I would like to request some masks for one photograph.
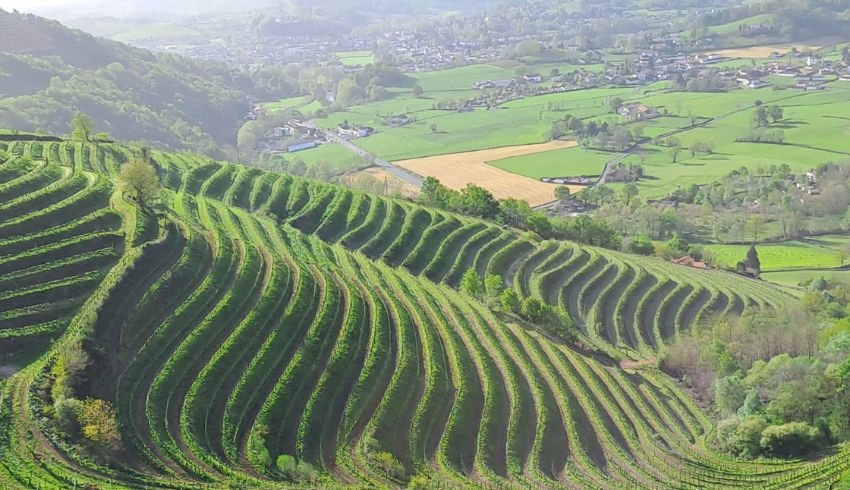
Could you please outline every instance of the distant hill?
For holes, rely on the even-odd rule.
[[[53,45],[49,37],[34,25],[32,25],[23,18],[0,10],[0,47],[4,52],[11,53],[46,53],[52,51]]]
[[[100,39],[49,20],[28,14],[16,14],[0,11],[0,125],[63,134],[70,130],[69,122],[77,110],[93,116],[97,128],[123,140],[144,141],[163,148],[196,150],[222,157],[221,149],[234,140],[240,117],[248,110],[247,95],[256,91],[250,80],[222,65],[191,60],[171,55],[157,54],[116,42]]]

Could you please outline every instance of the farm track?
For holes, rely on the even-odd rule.
[[[15,191],[0,198],[0,344],[38,347],[46,356],[0,386],[0,485],[66,488],[79,484],[107,488],[280,488],[281,476],[269,463],[286,453],[319,467],[328,486],[403,486],[407,479],[386,472],[377,453],[390,452],[408,475],[428,473],[454,488],[801,488],[831,483],[850,466],[844,452],[816,463],[737,463],[713,452],[700,442],[712,424],[667,378],[648,368],[624,371],[601,351],[614,349],[636,359],[656,355],[663,344],[714,312],[774,306],[786,297],[779,289],[707,271],[693,281],[691,271],[652,259],[571,244],[541,242],[486,222],[306,180],[153,152],[163,168],[165,214],[150,222],[116,194],[108,180],[133,153],[123,148],[72,143],[25,143],[15,149],[44,159],[0,161],[0,188]],[[37,374],[47,371],[56,354],[39,338],[80,335],[89,311],[109,312],[91,325],[91,338],[105,346],[90,372],[91,385],[77,388],[115,404],[130,460],[108,472],[57,450],[33,417],[42,401],[34,387]],[[522,297],[535,296],[570,312],[600,351],[594,356],[567,346],[452,289],[468,269],[497,274]]]

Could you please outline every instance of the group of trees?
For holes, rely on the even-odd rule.
[[[597,206],[595,216],[608,222],[610,226],[625,238],[623,243],[626,247],[635,236],[645,234],[656,240],[667,240],[675,233],[690,237],[695,241],[709,240],[742,243],[753,243],[765,238],[791,239],[813,233],[842,232],[849,228],[845,216],[850,206],[850,190],[847,183],[850,178],[850,165],[839,163],[823,164],[812,171],[817,182],[813,184],[805,173],[794,173],[787,164],[749,169],[743,166],[712,184],[681,186],[661,200],[646,202],[638,195],[627,197],[625,185],[618,194],[602,185],[583,191],[577,197]]]
[[[680,74],[673,82],[672,90],[691,92],[721,92],[729,90],[732,86],[730,81],[718,75],[712,75],[699,78],[692,78],[688,79]]]
[[[529,322],[539,326],[552,335],[566,341],[574,341],[578,336],[578,330],[572,318],[563,310],[554,306],[546,304],[538,298],[531,296],[521,299],[516,291],[511,288],[506,288],[501,276],[494,274],[488,274],[482,281],[477,272],[474,268],[470,268],[463,275],[458,288],[466,294],[483,302],[492,308],[497,308],[509,313],[517,315]]]
[[[757,128],[769,126],[771,121],[776,124],[784,118],[784,109],[780,106],[776,105],[766,106],[757,100],[755,105],[756,105],[752,120],[752,126]]]
[[[621,237],[603,220],[584,215],[574,219],[550,217],[543,211],[532,209],[526,201],[510,198],[499,201],[488,190],[471,183],[460,191],[449,189],[434,177],[426,177],[421,188],[420,200],[428,205],[490,220],[536,233],[544,238],[552,238],[569,239],[606,248],[619,249]],[[583,197],[589,190],[592,195],[598,188],[612,192],[614,191],[605,186],[587,188],[579,195]]]
[[[782,144],[785,140],[785,134],[783,130],[779,129],[769,129],[767,130],[760,126],[755,127],[757,128],[752,129],[745,135],[737,138],[736,141],[740,142],[763,143]]]
[[[628,126],[607,121],[599,122],[593,119],[586,123],[580,118],[568,114],[561,119],[553,122],[549,132],[550,139],[557,139],[572,134],[579,138],[582,146],[586,149],[593,148],[622,151],[634,142],[643,137],[644,128],[640,125],[634,125]]]
[[[781,457],[799,456],[825,445],[850,439],[850,322],[847,305],[849,286],[820,279],[809,284],[808,292],[800,304],[792,304],[780,311],[751,312],[744,316],[716,318],[672,344],[662,364],[664,370],[685,382],[699,398],[711,404],[721,420],[718,426],[715,442],[720,449],[738,456],[751,458],[763,455]]]
[[[398,68],[386,64],[382,62],[366,65],[363,71],[356,73],[349,77],[341,80],[337,85],[335,102],[342,108],[361,103],[381,100],[387,97],[386,87],[403,87],[415,90],[416,85],[415,80],[402,73]]]

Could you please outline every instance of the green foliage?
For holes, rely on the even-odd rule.
[[[78,111],[74,116],[72,123],[72,127],[71,138],[75,140],[88,141],[92,139],[94,128],[94,122],[92,118]]]
[[[53,418],[58,428],[68,434],[76,436],[80,429],[78,417],[78,413],[81,409],[81,402],[74,398],[61,397],[54,402],[53,409]]]
[[[748,271],[752,271],[754,275],[760,275],[761,271],[761,263],[755,245],[752,245],[749,249],[747,253],[746,259],[744,261],[745,266]]]
[[[759,105],[756,109],[753,115],[752,124],[755,127],[763,127],[769,125],[769,118],[767,108],[763,105]]]
[[[609,99],[609,106],[611,110],[611,112],[617,113],[622,106],[623,104],[623,100],[619,97],[616,96]]]
[[[86,398],[76,406],[76,415],[82,434],[85,438],[98,445],[113,450],[121,448],[121,439],[117,414],[113,406],[105,400]]]
[[[543,49],[542,44],[538,41],[529,39],[525,39],[527,40],[520,41],[514,49],[514,53],[516,57],[534,57],[540,55]]]
[[[454,197],[451,203],[452,208],[464,214],[481,217],[485,219],[495,219],[499,212],[499,204],[493,196],[491,192],[477,185],[470,183]]]
[[[378,452],[374,457],[376,464],[386,475],[394,479],[401,480],[405,479],[406,473],[404,466],[389,452]]]
[[[277,470],[288,480],[295,483],[315,483],[318,478],[318,471],[310,464],[302,460],[298,460],[292,456],[288,455],[279,455],[276,461]]]
[[[144,209],[158,198],[160,192],[161,184],[154,168],[150,163],[140,160],[135,160],[122,165],[118,180],[127,187],[132,198]]]
[[[765,454],[776,457],[791,457],[803,455],[820,447],[822,438],[818,429],[802,422],[793,422],[785,424],[767,427],[762,431],[759,443]]]
[[[74,342],[67,344],[63,344],[57,353],[51,372],[54,378],[52,392],[53,399],[70,398],[74,398],[73,387],[78,381],[81,375],[90,363],[90,358],[82,346],[81,342]]]
[[[689,248],[689,244],[687,240],[686,240],[677,233],[673,233],[675,234],[665,243],[666,249],[669,253],[668,257],[670,258],[679,257],[683,255],[687,254]]]
[[[492,301],[500,298],[505,288],[504,279],[499,275],[490,273],[485,276],[484,286],[488,299]]]
[[[563,202],[567,201],[571,194],[570,188],[566,186],[560,185],[555,188],[554,194],[555,198]]]
[[[641,234],[632,238],[629,242],[629,251],[641,255],[653,255],[655,252],[655,246],[650,237],[645,234]]]
[[[757,457],[761,454],[762,448],[761,444],[763,431],[768,427],[767,421],[762,416],[752,416],[742,419],[735,417],[725,420],[718,424],[717,433],[718,442],[721,449],[740,457],[750,459]]]
[[[527,320],[533,322],[540,322],[543,318],[545,311],[544,305],[538,298],[532,297],[527,297],[522,302],[520,310],[521,315]]]
[[[716,382],[714,398],[715,407],[722,415],[727,416],[738,412],[744,403],[748,398],[748,391],[743,382],[743,377],[741,373],[736,373],[734,375],[718,378]],[[743,411],[751,413],[750,408]],[[749,393],[754,393],[750,390]]]
[[[506,289],[502,291],[499,297],[500,303],[506,311],[515,313],[519,313],[520,304],[521,304],[519,297],[515,290],[511,289]]]
[[[424,490],[429,488],[429,480],[427,476],[421,475],[415,475],[410,478],[407,484],[406,488],[412,490]]]
[[[846,471],[843,475],[837,485],[836,489],[839,490],[850,490],[850,471]]]
[[[460,282],[460,287],[463,292],[475,298],[479,298],[483,290],[482,282],[475,269],[469,268],[464,273]]]
[[[619,248],[620,241],[620,237],[618,233],[610,227],[606,221],[601,219],[595,219],[587,215],[581,215],[570,222],[567,234],[571,238],[582,243],[613,249]]]

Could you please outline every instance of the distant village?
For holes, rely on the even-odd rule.
[[[775,85],[767,80],[771,76],[793,78],[793,83],[782,84],[782,88],[805,91],[825,90],[829,81],[850,82],[850,67],[841,62],[829,60],[812,54],[800,52],[775,53],[765,62],[759,65],[737,69],[727,68],[736,59],[711,53],[685,54],[664,54],[652,51],[640,53],[636,63],[619,62],[607,64],[603,71],[592,71],[582,67],[584,60],[578,59],[576,71],[566,73],[530,73],[512,78],[476,81],[471,88],[480,90],[480,94],[467,100],[434,102],[434,109],[463,112],[494,109],[507,102],[535,96],[607,86],[639,86],[665,80],[689,81],[713,77],[722,80],[728,88],[751,89],[763,89]],[[321,134],[308,131],[297,120],[292,127],[281,127],[266,135],[265,150],[276,152],[296,152],[315,147],[321,143]],[[629,103],[619,108],[618,113],[628,121],[649,120],[661,116],[656,108],[639,103]],[[339,137],[349,139],[368,137],[376,132],[376,128],[342,124],[334,130]],[[409,115],[400,114],[384,117],[382,123],[389,127],[402,127],[414,121]],[[246,119],[256,118],[256,112],[246,114]]]

